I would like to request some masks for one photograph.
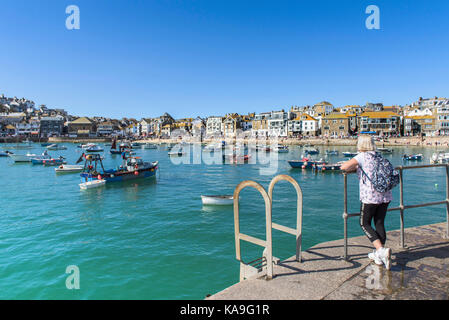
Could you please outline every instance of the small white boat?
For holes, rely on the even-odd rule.
[[[449,163],[449,153],[440,152],[436,152],[438,153],[435,153],[431,156],[430,161],[431,164],[435,164],[440,163],[440,164]]]
[[[172,151],[167,154],[171,157],[177,157],[175,156],[181,157],[185,155],[186,153],[185,151],[181,151],[175,152],[177,151]]]
[[[10,156],[14,161],[15,162],[31,162],[31,159],[37,157],[37,156],[38,155],[34,154],[27,153],[26,155],[16,154],[9,154],[9,158]]]
[[[95,145],[92,145],[85,149],[87,153],[88,152],[101,152],[105,150],[99,146],[94,144]]]
[[[148,144],[143,145],[143,148],[146,149],[157,149],[157,146],[154,144],[146,143]]]
[[[106,184],[106,180],[102,179],[100,180],[94,180],[86,182],[79,184],[80,188],[81,189],[83,190],[95,188],[103,186]]]
[[[49,150],[67,150],[67,147],[63,146],[59,146],[58,144],[52,144],[46,147]]]
[[[234,200],[233,195],[201,195],[201,197],[203,205],[232,205]]]
[[[288,146],[282,145],[276,145],[278,146],[273,146],[271,149],[272,151],[280,153],[288,153],[289,151],[289,150]]]
[[[377,150],[383,153],[392,153],[393,151],[392,149],[386,148],[377,148]]]
[[[56,168],[55,167],[55,172],[58,173],[67,173],[76,172],[80,172],[83,170],[84,166],[82,165],[67,165],[63,164]]]

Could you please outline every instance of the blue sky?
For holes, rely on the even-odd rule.
[[[311,1],[215,0],[182,1],[122,0],[0,0],[1,67],[0,92],[10,96],[26,97],[50,107],[61,107],[76,115],[123,117],[155,117],[167,112],[177,118],[265,111],[315,103],[326,99],[336,106],[382,101],[385,105],[409,103],[421,96],[449,96],[449,28],[447,23],[449,1],[396,0],[392,1],[322,0]],[[67,30],[65,8],[73,3],[80,8],[81,30]],[[372,3],[380,8],[380,30],[367,30],[365,8]]]

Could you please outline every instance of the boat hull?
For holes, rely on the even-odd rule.
[[[323,162],[317,161],[313,161],[293,160],[289,160],[288,162],[292,168],[296,168],[311,169],[315,167],[315,165],[319,165],[323,164]]]
[[[108,182],[119,182],[138,179],[145,178],[155,177],[157,167],[152,168],[133,171],[114,171],[105,173],[100,175],[102,179],[106,180]],[[82,178],[87,179],[97,180],[99,175],[93,175],[89,173],[83,173],[79,174]]]
[[[56,168],[55,167],[55,172],[58,173],[71,173],[80,172],[83,170],[84,166],[72,165],[61,165],[60,167]]]
[[[90,181],[83,183],[79,184],[80,189],[85,190],[95,188],[97,188],[105,185],[106,181],[107,180],[92,180],[94,181]]]
[[[204,196],[202,195],[201,197],[203,205],[233,205],[233,196]]]

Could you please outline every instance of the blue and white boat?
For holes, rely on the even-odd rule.
[[[327,163],[325,161],[321,160],[313,160],[308,158],[304,158],[301,160],[290,160],[288,161],[289,165],[293,168],[312,169],[317,165],[323,164]]]
[[[311,148],[313,149],[306,149],[304,152],[307,154],[314,155],[319,154],[319,150],[315,148]]]
[[[403,156],[403,160],[406,161],[421,161],[423,156],[422,154],[410,155],[408,155],[404,154]]]
[[[31,158],[32,165],[43,164],[44,159],[45,160],[50,160],[52,157],[48,154],[46,150],[42,153],[42,155]]]
[[[105,170],[100,155],[96,154],[84,155],[83,153],[82,158],[85,158],[85,162],[83,171],[80,175],[84,181],[88,181],[97,179],[99,180],[103,179],[109,182],[117,182],[137,179],[140,178],[145,178],[154,177],[158,168],[158,161],[150,162],[145,162],[139,157],[124,157],[124,161],[122,165],[116,169]]]

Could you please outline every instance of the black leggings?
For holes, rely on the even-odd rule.
[[[386,241],[386,233],[384,225],[384,221],[389,203],[375,204],[371,204],[361,203],[360,218],[360,225],[362,229],[371,242],[378,240],[384,245]],[[371,223],[374,217],[375,231],[372,227]]]

